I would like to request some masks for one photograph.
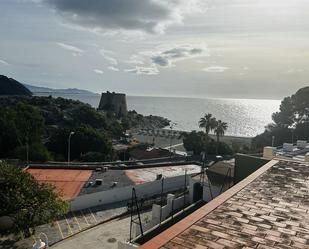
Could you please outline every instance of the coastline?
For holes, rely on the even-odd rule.
[[[180,140],[178,136],[170,136],[166,134],[165,136],[153,134],[143,134],[137,131],[131,131],[132,136],[142,143],[147,143],[151,144],[154,143],[154,147],[169,149],[170,146],[176,150],[185,152],[186,151],[184,147],[183,146],[183,141],[181,138]],[[237,144],[240,146],[246,146],[250,147],[251,146],[251,142],[253,137],[247,137],[233,136],[227,135],[229,136],[222,136],[220,137],[220,141],[227,143],[230,147],[233,144]],[[216,140],[216,136],[212,134],[208,135],[213,139]],[[182,131],[178,131],[176,132],[180,132]]]
[[[253,137],[234,136],[229,135],[225,135],[220,137],[220,141],[224,142],[230,145],[234,142],[235,143],[239,143],[241,144],[250,146],[252,141]],[[212,134],[208,135],[213,139],[215,139],[216,141],[216,136]]]

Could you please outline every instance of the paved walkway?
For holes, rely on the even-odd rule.
[[[124,241],[128,240],[129,236],[130,220],[130,216],[126,217],[127,218],[120,219],[103,224],[91,229],[76,235],[63,241],[58,243],[51,247],[53,249],[86,249],[84,248],[91,249],[118,249],[118,241]],[[146,217],[150,217],[151,213],[147,212],[142,214],[142,220],[146,220]]]
[[[48,224],[42,225],[36,228],[36,233],[44,232],[48,236],[50,243],[54,243],[70,236],[90,227],[96,225],[101,222],[105,221],[111,218],[126,212],[127,208],[126,203],[120,203],[118,204],[114,204],[114,206],[110,205],[96,207],[74,212],[70,212],[61,219],[57,221],[52,225]]]
[[[36,227],[36,233],[38,234],[41,232],[45,233],[48,237],[50,244],[53,244],[61,240],[71,236],[82,231],[107,220],[124,213],[127,211],[127,201],[118,203],[101,206],[96,207],[74,212],[70,212],[52,224],[46,224]],[[0,238],[0,249],[27,249],[32,247],[33,241],[29,238],[17,241],[16,242],[16,238]]]

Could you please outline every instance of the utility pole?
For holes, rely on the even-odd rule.
[[[70,149],[71,145],[70,144],[71,136],[75,134],[75,132],[70,132],[68,140],[68,167],[70,164],[70,150],[71,148]]]

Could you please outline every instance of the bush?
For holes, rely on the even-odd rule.
[[[223,142],[219,142],[218,149],[218,154],[221,155],[230,155],[234,154],[232,149],[231,149],[229,145]],[[214,140],[210,140],[212,141],[207,145],[207,153],[210,154],[214,155],[216,154],[216,150],[217,142],[214,141]]]

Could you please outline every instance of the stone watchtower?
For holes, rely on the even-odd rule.
[[[112,93],[108,91],[106,93],[102,93],[101,98],[98,109],[99,110],[110,112],[112,112],[116,114],[119,117],[127,115],[127,109],[126,96],[125,94],[112,92]]]

